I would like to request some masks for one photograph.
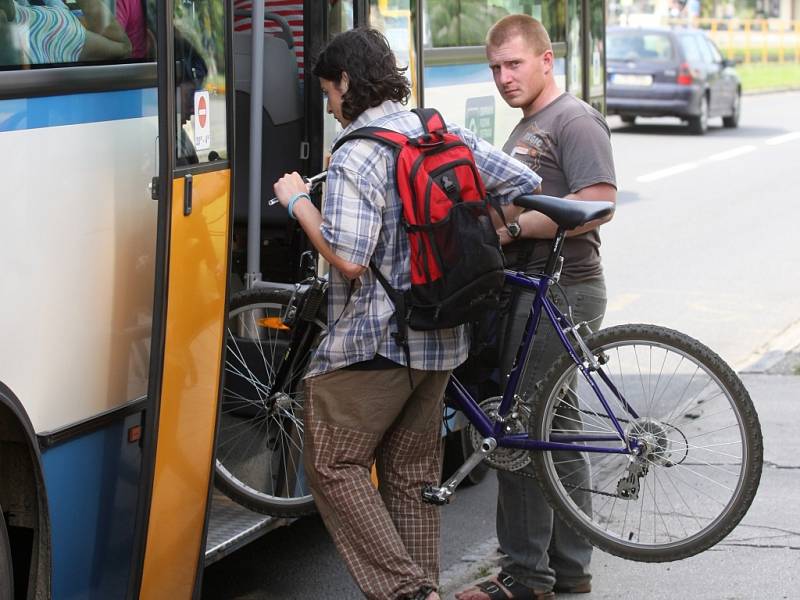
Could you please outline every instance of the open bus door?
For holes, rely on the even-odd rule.
[[[183,599],[196,596],[200,586],[210,494],[225,324],[230,237],[231,179],[228,127],[230,106],[228,78],[230,26],[229,3],[211,0],[166,0],[159,5],[157,34],[158,62],[159,172],[152,189],[159,204],[155,303],[150,382],[146,412],[140,511],[139,568],[134,568],[130,597]]]

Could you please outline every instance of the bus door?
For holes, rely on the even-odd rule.
[[[606,80],[605,71],[605,31],[606,17],[605,2],[601,0],[584,0],[584,16],[583,20],[585,47],[584,89],[586,93],[585,100],[602,113],[605,114],[605,84]]]
[[[159,171],[153,187],[159,205],[158,262],[156,269],[156,294],[149,402],[146,410],[143,489],[140,516],[143,523],[139,558],[141,578],[131,586],[132,597],[187,599],[199,589],[211,480],[225,323],[230,229],[231,186],[228,129],[230,109],[228,75],[229,3],[216,0],[167,0],[159,5],[157,44],[160,53],[158,61]]]
[[[567,90],[591,105],[603,113],[605,109],[605,3],[601,0],[567,0]]]

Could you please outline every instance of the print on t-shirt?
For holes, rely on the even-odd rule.
[[[543,157],[548,157],[551,162],[555,162],[553,150],[553,141],[550,133],[540,128],[533,121],[518,138],[513,149],[512,155],[538,173],[541,167]]]

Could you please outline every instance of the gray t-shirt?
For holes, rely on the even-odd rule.
[[[598,183],[606,183],[617,186],[608,126],[603,116],[595,109],[568,93],[564,93],[540,111],[519,121],[502,150],[524,163],[542,177],[542,194],[561,197]],[[567,238],[563,248],[564,263],[561,281],[568,284],[602,276],[602,269],[599,252],[600,238],[596,229],[579,236]],[[526,261],[529,270],[544,270],[550,247],[549,242],[535,242],[531,259]],[[505,246],[510,265],[526,253],[527,239]]]

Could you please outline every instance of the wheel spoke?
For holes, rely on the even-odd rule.
[[[635,438],[632,455],[582,451],[588,445],[613,449],[614,442],[575,443],[576,450],[533,454],[538,477],[545,485],[559,512],[599,547],[628,558],[648,556],[647,560],[671,560],[700,552],[732,530],[755,495],[760,464],[752,462],[761,455],[761,438],[755,418],[748,422],[741,414],[755,414],[750,400],[733,371],[691,338],[652,326],[620,326],[594,334],[589,348],[600,361],[609,385],[592,375],[618,421],[628,440]],[[550,392],[546,400],[534,408],[534,427],[544,438],[617,433],[597,393],[573,364],[564,358],[543,383]],[[594,498],[591,510],[582,508],[580,492]],[[578,481],[586,477],[584,460],[588,460],[590,477],[586,484]]]
[[[303,474],[303,394],[299,384],[307,357],[302,356],[297,368],[292,367],[281,390],[274,389],[275,379],[290,339],[290,331],[261,326],[261,319],[275,317],[283,312],[289,293],[258,289],[243,292],[241,303],[232,297],[229,320],[220,427],[217,444],[217,479],[223,490],[237,500],[246,498],[246,505],[269,514],[297,515],[312,511],[313,503]]]

